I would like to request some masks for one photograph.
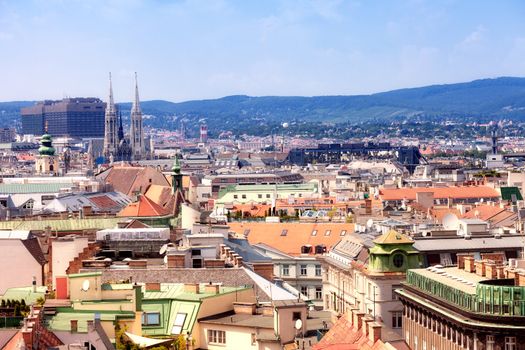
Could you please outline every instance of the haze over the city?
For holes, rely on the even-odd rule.
[[[142,99],[164,99],[174,101],[218,97],[235,94],[262,95],[300,95],[363,94],[399,88],[463,81],[496,76],[525,76],[525,25],[523,18],[525,3],[521,1],[250,1],[37,1],[30,1],[0,1],[0,63],[1,69],[0,101],[88,96],[107,97],[107,71],[113,72],[116,101],[129,101],[132,96],[134,70],[139,73]]]

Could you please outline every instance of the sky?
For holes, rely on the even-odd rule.
[[[133,72],[138,72],[141,100],[162,99],[176,102],[244,94],[253,96],[272,95],[291,95],[298,96],[367,94],[400,88],[467,81],[502,76],[525,76],[525,1],[521,0],[348,0],[18,0],[0,0],[0,101],[58,99],[68,96],[93,96],[107,99],[108,72],[112,72],[116,101],[130,101],[133,95]]]

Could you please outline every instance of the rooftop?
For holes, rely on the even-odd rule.
[[[454,199],[481,198],[499,198],[500,196],[499,192],[492,188],[487,186],[459,186],[457,187],[441,187],[423,188],[425,187],[411,188],[385,189],[381,189],[380,194],[380,198],[385,201],[392,200],[416,200],[416,194],[419,192],[433,192],[434,198],[445,199],[449,198]]]

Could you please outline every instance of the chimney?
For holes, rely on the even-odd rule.
[[[191,293],[198,294],[199,292],[199,284],[197,283],[185,283],[184,286],[184,291],[187,293]]]
[[[473,273],[476,271],[475,266],[475,260],[473,256],[467,256],[465,257],[464,258],[464,269],[466,272]]]
[[[253,271],[260,276],[270,281],[273,279],[273,274],[274,268],[273,263],[269,262],[270,263],[254,263],[252,264],[253,268]]]
[[[70,320],[70,323],[71,333],[76,333],[78,330],[78,320]]]
[[[36,293],[36,285],[37,283],[36,278],[37,277],[33,276],[32,281],[32,287],[33,293]]]
[[[219,294],[220,289],[220,285],[219,284],[215,284],[210,282],[210,283],[205,285],[204,289],[204,293],[209,294]]]
[[[358,330],[361,329],[362,325],[362,321],[365,314],[364,312],[360,312],[358,311],[353,314],[353,320],[354,329]]]
[[[369,324],[369,337],[370,341],[374,344],[379,340],[381,340],[381,331],[382,327],[381,324],[380,324],[376,322],[371,322],[373,323]]]
[[[161,284],[159,283],[147,282],[145,285],[146,292],[147,291],[160,291],[161,289]]]
[[[256,314],[257,303],[243,302],[233,302],[233,305],[235,314],[245,314],[252,315]]]
[[[28,350],[32,350],[33,348],[33,332],[32,328],[24,328],[22,331],[22,335],[25,345],[25,349]]]

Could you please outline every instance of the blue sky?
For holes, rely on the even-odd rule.
[[[130,101],[133,89],[133,72],[138,71],[141,99],[165,99],[173,101],[220,97],[233,94],[264,95],[298,95],[363,94],[438,83],[458,82],[497,76],[525,76],[525,1],[453,0],[363,0],[359,1],[329,0],[172,0],[33,0],[0,0],[0,101],[88,96],[107,97],[107,72],[113,71],[116,101]]]

